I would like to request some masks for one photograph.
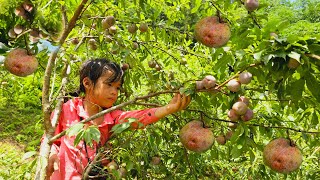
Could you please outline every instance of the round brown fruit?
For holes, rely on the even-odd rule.
[[[88,40],[88,44],[91,45],[96,45],[96,40],[93,38],[92,38]]]
[[[14,31],[14,29],[10,29],[8,33],[8,36],[11,38],[16,38],[17,35]]]
[[[286,174],[296,170],[299,168],[302,162],[302,154],[299,148],[295,145],[289,140],[284,138],[277,138],[268,143],[265,147],[263,153],[263,159],[265,164],[273,170],[277,172]]]
[[[216,16],[209,16],[211,17],[206,17],[197,22],[195,26],[195,36],[196,40],[208,47],[212,47],[216,48],[224,46],[229,40],[231,35],[231,32],[228,24],[223,22],[220,22],[220,18]]]
[[[290,58],[288,64],[287,65],[289,69],[295,69],[299,67],[300,65],[300,64],[296,59],[292,58]]]
[[[199,90],[204,89],[203,81],[196,81],[196,89]]]
[[[246,9],[249,11],[254,11],[255,10],[259,7],[259,3],[258,0],[245,0],[244,4]]]
[[[14,32],[17,34],[21,34],[23,32],[24,28],[22,25],[18,25],[14,26]]]
[[[130,24],[129,26],[128,24],[127,30],[128,28],[128,32],[132,34],[136,33],[137,29],[138,31],[138,26],[137,28],[136,24]]]
[[[220,135],[216,137],[215,140],[216,140],[218,144],[223,145],[226,143],[226,139],[224,135]]]
[[[149,62],[148,60],[148,66],[151,68],[155,68],[157,64],[156,63],[154,60],[150,60]]]
[[[112,161],[108,163],[106,167],[109,172],[112,172],[112,170],[117,170],[119,168],[117,163],[113,160]]]
[[[250,109],[248,108],[245,114],[241,116],[241,119],[244,121],[250,121],[254,116],[254,112]]]
[[[113,39],[111,35],[106,35],[105,40],[106,38],[106,42],[112,42]]]
[[[239,116],[234,109],[230,109],[228,112],[228,117],[230,120],[235,122],[235,121],[239,120],[240,117]]]
[[[240,82],[238,80],[234,79],[230,80],[227,84],[227,87],[230,91],[234,92],[238,92],[240,90],[241,86]]]
[[[141,23],[139,27],[139,29],[141,32],[142,33],[146,32],[148,29],[148,25],[145,23]]]
[[[130,66],[128,65],[130,64],[124,63],[123,62],[121,69],[124,71],[128,70]]]
[[[21,6],[20,6],[15,9],[15,13],[16,15],[21,17],[25,17],[26,15],[25,9]]]
[[[135,50],[139,48],[139,44],[137,42],[133,42],[132,44],[132,48]]]
[[[33,6],[31,2],[27,1],[25,1],[22,5],[25,10],[29,12],[31,12],[33,10]]]
[[[243,72],[239,74],[239,82],[242,84],[249,84],[251,82],[252,78],[252,74],[249,72]]]
[[[108,16],[104,19],[108,25],[108,28],[114,25],[115,24],[115,20],[114,16]]]
[[[226,140],[230,140],[233,135],[233,130],[232,132],[231,130],[227,132],[225,136]]]
[[[155,66],[155,68],[157,71],[161,71],[162,70],[161,65],[160,67],[157,63]]]
[[[73,38],[71,41],[72,44],[77,45],[79,42],[78,38]]]
[[[200,152],[204,152],[209,149],[212,145],[214,141],[214,137],[213,132],[209,129],[204,127],[202,121],[194,120],[185,125],[180,131],[179,135],[181,143],[185,146],[184,147],[192,151],[202,153]]]
[[[244,102],[248,107],[250,103],[250,100],[244,96],[240,96],[238,100],[240,102]]]
[[[154,156],[153,158],[152,156],[151,164],[154,165],[159,165],[161,162],[161,158],[158,156]]]
[[[111,26],[109,29],[109,33],[113,35],[117,33],[117,28],[115,26]]]
[[[9,52],[4,62],[4,65],[7,70],[11,73],[18,76],[23,77],[27,76],[35,72],[38,66],[38,62],[35,56],[31,55],[28,55],[27,50],[21,48],[17,48]]]
[[[248,108],[248,106],[243,102],[237,102],[233,104],[232,109],[234,110],[236,114],[241,116],[242,115],[243,115],[247,112]]]
[[[216,80],[214,76],[209,75],[207,76],[202,80],[203,86],[207,89],[213,88],[216,84]]]

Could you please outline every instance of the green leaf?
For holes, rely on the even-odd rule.
[[[320,101],[320,85],[319,81],[316,80],[316,79],[311,73],[307,73],[305,77],[306,81],[306,84],[308,88],[311,93],[316,99],[319,103]]]
[[[202,0],[196,0],[195,3],[195,7],[192,8],[191,13],[193,13],[197,12],[202,2]]]
[[[297,53],[293,51],[287,55],[289,56],[289,57],[294,59],[298,61],[299,63],[300,61],[301,54]]]
[[[91,137],[92,137],[92,139],[96,141],[98,143],[99,143],[101,134],[97,126],[90,126],[88,129],[89,132]]]
[[[78,134],[82,129],[83,131],[84,124],[82,123],[78,123],[74,125],[67,130],[66,133],[68,136],[72,136]]]
[[[300,79],[296,81],[292,83],[292,84],[289,90],[290,90],[290,94],[292,95],[292,99],[295,100],[300,100],[302,97],[302,93],[304,89],[305,80],[304,79]]]
[[[74,141],[74,146],[77,146],[83,138],[84,132],[85,131],[80,131],[77,135]]]

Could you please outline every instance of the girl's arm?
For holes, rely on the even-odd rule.
[[[160,119],[168,115],[179,111],[186,108],[190,102],[191,100],[190,96],[185,96],[180,94],[176,94],[169,104],[162,107],[140,110],[128,111],[124,112],[119,110],[120,111],[115,111],[111,113],[114,115],[112,115],[115,119],[115,124],[120,124],[126,122],[128,118],[136,118],[137,122],[132,123],[131,127],[136,128],[140,128],[144,127],[149,124],[156,122]],[[138,124],[140,123],[141,125]],[[140,126],[143,125],[142,127]]]

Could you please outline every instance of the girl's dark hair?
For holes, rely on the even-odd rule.
[[[99,77],[101,77],[105,72],[109,70],[113,73],[109,80],[110,83],[120,81],[122,86],[123,80],[123,75],[124,73],[120,66],[116,63],[108,60],[104,58],[98,58],[100,59],[96,59],[88,60],[84,62],[80,70],[80,88],[79,90],[81,94],[81,92],[85,92],[85,88],[83,84],[83,78],[88,77],[93,83],[95,85]]]

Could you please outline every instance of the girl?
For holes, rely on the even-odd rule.
[[[69,128],[74,124],[95,114],[106,108],[110,108],[116,102],[119,90],[123,81],[123,72],[118,64],[109,61],[105,59],[96,59],[87,61],[84,63],[80,71],[80,92],[84,93],[83,97],[74,98],[63,104],[62,111],[60,116],[58,125],[55,132],[57,134]],[[75,136],[70,137],[64,136],[54,142],[51,149],[47,174],[50,179],[61,180],[61,179],[70,180],[81,179],[83,172],[89,161],[92,161],[95,155],[98,144],[94,142],[93,148],[86,145],[82,140],[75,148],[74,144]],[[101,136],[99,145],[103,146],[108,140],[111,134],[110,131],[112,127],[127,118],[136,118],[138,122],[142,123],[144,126],[156,122],[160,119],[168,115],[179,111],[187,107],[191,100],[189,96],[185,97],[185,96],[177,93],[168,105],[161,107],[142,110],[126,111],[116,110],[101,117],[97,118],[87,123],[98,126]],[[132,124],[133,128],[138,128],[138,124]]]

